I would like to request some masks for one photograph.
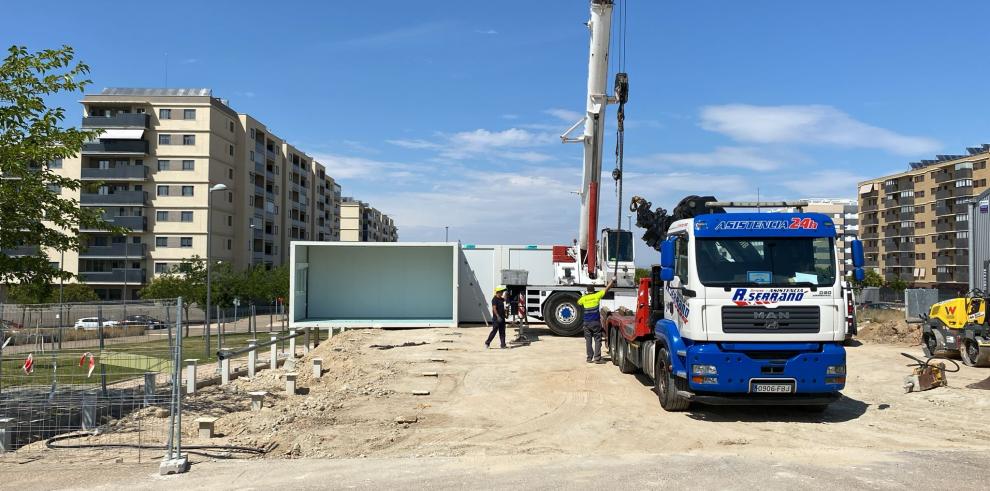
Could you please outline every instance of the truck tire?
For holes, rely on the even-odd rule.
[[[617,338],[618,336],[617,329],[613,328],[609,328],[609,348],[610,358],[613,365],[618,366],[618,343]]]
[[[616,334],[616,340],[617,344],[616,349],[617,359],[618,357],[617,365],[621,373],[632,373],[636,372],[637,368],[631,361],[629,358],[629,345],[627,340],[617,332]]]
[[[550,298],[546,304],[544,312],[544,318],[550,331],[559,336],[576,336],[582,333],[583,323],[583,309],[577,302],[579,297],[574,293],[558,293]]]
[[[687,410],[690,404],[689,400],[679,395],[677,391],[688,391],[687,381],[676,376],[672,373],[670,354],[668,350],[665,346],[661,346],[658,351],[657,355],[656,368],[654,380],[655,390],[658,396],[661,406],[665,411],[672,412],[681,412]]]

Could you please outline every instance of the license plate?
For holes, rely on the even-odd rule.
[[[790,381],[785,383],[753,383],[750,390],[754,393],[790,393],[794,392],[794,384]]]

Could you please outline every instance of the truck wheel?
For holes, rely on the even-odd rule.
[[[686,391],[688,388],[687,381],[679,378],[674,375],[671,367],[670,354],[666,347],[661,347],[658,351],[657,355],[656,370],[654,379],[655,387],[661,406],[665,411],[672,412],[679,412],[684,411],[691,405],[689,400],[677,394],[678,390]]]
[[[611,328],[609,331],[609,348],[610,358],[613,365],[617,366],[619,365],[618,344],[618,336],[617,329]]]
[[[621,373],[634,373],[637,368],[629,359],[629,345],[627,340],[622,335],[616,334],[618,362],[617,364]]]
[[[561,336],[576,336],[582,333],[583,315],[583,309],[577,302],[578,296],[571,293],[554,295],[546,304],[544,314],[548,328],[555,334]]]
[[[923,334],[924,353],[926,357],[934,357],[938,349],[938,342],[935,335],[931,332],[927,332]]]

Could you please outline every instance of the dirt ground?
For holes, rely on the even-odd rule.
[[[917,345],[921,343],[921,324],[916,323],[908,324],[905,319],[905,314],[903,310],[889,309],[867,309],[859,312],[858,319],[859,332],[856,336],[858,340],[869,343],[893,344],[902,345]]]
[[[963,367],[961,372],[948,375],[949,387],[905,395],[900,385],[909,371],[902,350],[920,356],[920,348],[869,343],[848,348],[848,380],[844,398],[819,415],[781,407],[694,407],[686,413],[664,413],[646,377],[621,374],[612,364],[590,365],[584,362],[583,339],[555,337],[537,328],[538,340],[530,345],[504,350],[483,348],[485,328],[414,330],[352,330],[333,338],[297,361],[299,395],[287,395],[281,377],[287,370],[262,370],[252,381],[242,377],[226,387],[209,387],[186,399],[183,417],[185,444],[229,444],[269,449],[266,459],[300,458],[425,457],[622,454],[682,454],[729,455],[768,458],[801,464],[826,462],[838,466],[894,459],[897,452],[930,450],[986,452],[990,447],[990,369]],[[194,418],[206,415],[217,416],[217,439],[197,440]],[[250,412],[248,391],[269,391],[263,411]],[[48,457],[78,461],[86,450],[48,451]],[[121,421],[122,428],[157,416],[146,410]],[[311,373],[311,358],[323,358],[324,376],[316,380]],[[415,345],[382,350],[369,346],[405,344]],[[106,437],[81,438],[77,443],[94,442]],[[412,395],[417,390],[429,391],[429,395]]]

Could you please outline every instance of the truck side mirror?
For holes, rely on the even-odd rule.
[[[862,268],[865,264],[865,260],[862,242],[858,239],[856,239],[851,242],[851,248],[853,264],[854,268]]]
[[[660,275],[660,279],[665,282],[671,281],[674,276],[674,247],[676,239],[677,238],[671,237],[661,243],[661,259],[660,263],[661,267]]]

